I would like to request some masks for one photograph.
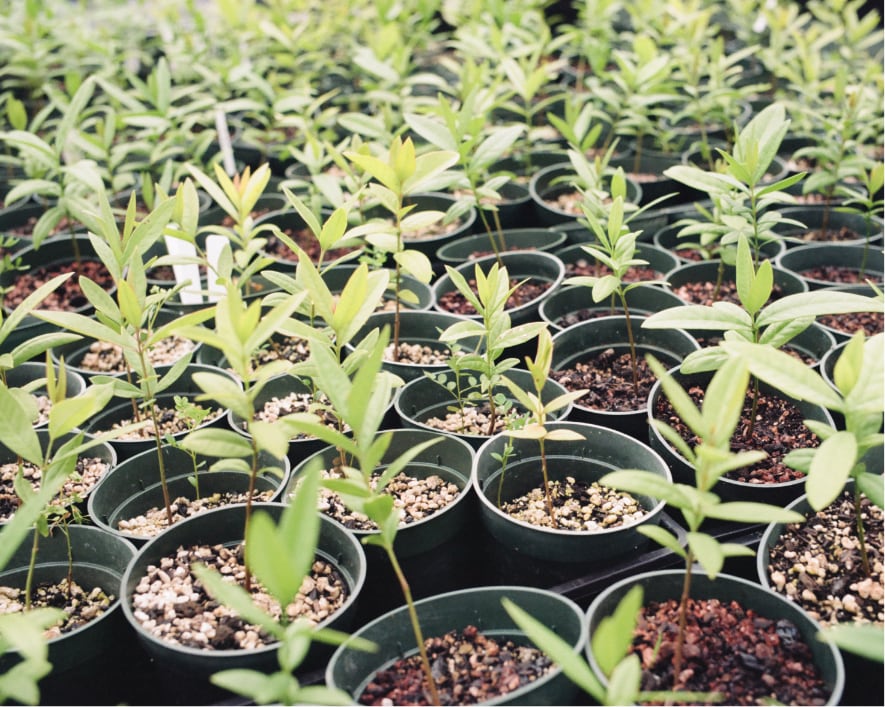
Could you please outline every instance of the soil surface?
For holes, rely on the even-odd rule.
[[[205,511],[224,506],[247,502],[249,495],[245,492],[224,492],[193,499],[182,496],[172,499],[170,503],[170,509],[172,513],[172,524],[168,522],[165,506],[152,507],[139,515],[119,520],[117,526],[119,530],[141,537],[148,538],[156,536],[171,525],[179,521]],[[253,495],[253,501],[269,501],[273,495],[273,491],[256,491]]]
[[[862,273],[859,268],[831,265],[826,265],[800,270],[798,274],[807,279],[836,284],[862,284],[868,280],[881,285],[882,281],[881,273],[872,272],[868,270]]]
[[[682,299],[690,304],[697,304],[709,306],[718,301],[725,301],[740,305],[735,280],[723,280],[717,289],[715,281],[706,281],[688,282],[682,285],[672,287],[673,292]],[[782,288],[775,282],[769,302],[775,300],[784,295]]]
[[[870,337],[877,333],[881,333],[885,327],[885,315],[881,312],[861,312],[835,315],[826,315],[818,318],[818,323],[831,328],[850,335],[860,329],[864,331],[866,336]]]
[[[483,635],[475,626],[467,626],[461,631],[454,630],[442,636],[426,638],[425,645],[441,703],[445,705],[463,705],[476,704],[512,692],[522,686],[536,680],[553,668],[551,661],[534,647],[518,645],[509,640],[501,641]],[[377,672],[357,700],[361,705],[430,705],[418,653],[410,657],[398,660],[388,668]]]
[[[768,484],[783,483],[803,478],[804,474],[784,464],[783,459],[790,451],[799,448],[819,446],[820,440],[804,424],[805,415],[792,403],[781,397],[760,393],[755,421],[751,426],[753,391],[752,385],[747,389],[745,402],[741,417],[731,441],[731,451],[763,450],[768,454],[767,458],[752,466],[727,472],[723,477],[750,484]],[[692,448],[700,441],[681,420],[665,396],[661,395],[655,403],[654,417],[671,425]],[[690,386],[686,392],[698,407],[703,401],[704,389],[699,386]]]
[[[829,693],[813,661],[809,647],[803,642],[795,625],[785,619],[772,619],[758,615],[754,610],[743,608],[737,601],[701,600],[690,599],[689,605],[683,667],[675,682],[676,689],[722,693],[724,705],[756,705],[760,704],[821,705],[828,699]],[[650,602],[640,615],[631,650],[640,656],[643,670],[642,690],[669,690],[674,688],[673,657],[678,621],[677,600]]]
[[[861,495],[861,515],[871,572],[868,576],[864,570],[858,537],[853,492],[845,491],[831,506],[808,516],[807,522],[789,525],[769,553],[768,575],[772,588],[788,597],[824,625],[840,622],[872,623],[885,624],[885,605],[883,601],[883,511]]]
[[[573,368],[551,371],[550,377],[571,391],[587,389],[587,393],[577,400],[575,404],[592,409],[613,412],[629,412],[643,409],[656,379],[641,356],[637,359],[637,384],[634,386],[633,369],[629,353],[618,354],[614,348],[609,348],[596,356],[576,363]]]
[[[109,374],[124,373],[129,370],[121,346],[107,342],[95,341],[89,347],[79,362],[74,363],[77,367],[85,370]],[[147,358],[153,366],[170,365],[196,348],[196,343],[191,340],[176,336],[171,336],[160,341],[147,350]]]
[[[70,311],[82,308],[89,304],[78,283],[79,277],[86,277],[108,291],[113,287],[113,280],[105,266],[100,261],[82,260],[78,266],[74,263],[44,267],[32,268],[17,275],[4,294],[3,305],[10,309],[14,308],[36,289],[58,275],[69,272],[77,272],[75,276],[69,278],[45,298],[40,305],[40,309],[58,311]]]
[[[46,639],[53,639],[79,628],[104,614],[115,600],[115,596],[106,594],[99,586],[89,589],[82,587],[75,581],[69,585],[67,577],[55,583],[42,583],[35,586],[31,598],[31,608],[59,608],[67,615],[61,622],[45,630],[44,635]],[[25,600],[24,591],[19,587],[0,586],[0,615],[6,614],[21,613],[25,610]]]
[[[515,518],[542,527],[553,527],[564,530],[587,531],[598,531],[631,524],[640,521],[649,512],[630,494],[567,476],[563,481],[551,480],[549,486],[555,523],[551,522],[543,486],[539,485],[525,494],[502,504],[501,510]]]
[[[74,472],[65,482],[54,502],[67,504],[81,502],[107,471],[110,467],[107,463],[97,457],[81,457],[77,459]],[[39,488],[42,476],[40,469],[28,462],[23,462],[20,467],[18,463],[7,463],[0,465],[0,522],[8,522],[22,503],[14,488],[14,481],[20,469],[25,480],[29,482],[36,492]]]
[[[242,560],[243,545],[230,548],[221,545],[180,547],[174,555],[163,558],[158,565],[150,565],[145,575],[141,577],[130,600],[135,618],[151,634],[162,640],[204,650],[254,649],[272,642],[271,638],[256,626],[246,623],[231,609],[209,597],[203,585],[191,573],[191,564],[197,562],[207,565],[220,573],[228,581],[245,582],[245,567]],[[297,597],[285,610],[290,618],[303,618],[315,624],[325,620],[344,604],[348,595],[346,583],[336,568],[322,559],[316,559]],[[279,617],[282,609],[257,581],[252,584],[253,601],[270,614]]]
[[[528,303],[540,297],[551,287],[551,282],[529,279],[520,286],[518,279],[510,279],[510,287],[517,287],[506,302],[505,309],[510,310]],[[441,294],[437,302],[444,311],[468,316],[477,314],[475,309],[459,291],[454,290]],[[467,281],[472,290],[476,292],[476,281],[472,279]]]

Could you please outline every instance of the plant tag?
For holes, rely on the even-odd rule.
[[[209,234],[206,239],[206,250],[209,269],[207,280],[207,289],[208,293],[207,298],[209,302],[217,302],[220,297],[224,295],[225,291],[224,287],[217,283],[219,276],[219,264],[222,252],[225,246],[229,245],[229,240],[226,236],[219,234]]]
[[[217,137],[222,158],[222,164],[227,175],[231,177],[236,173],[236,165],[230,138],[230,135],[226,115],[222,109],[218,108],[215,113]]]
[[[185,263],[172,265],[173,271],[177,285],[188,281],[191,283],[178,292],[181,304],[202,304],[201,283],[199,267],[196,263]],[[165,236],[166,247],[170,255],[186,258],[196,258],[196,250],[193,244],[179,238]]]

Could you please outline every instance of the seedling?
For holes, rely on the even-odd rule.
[[[546,403],[542,400],[542,390],[549,377],[553,351],[553,340],[548,328],[539,330],[536,356],[533,360],[526,356],[526,366],[531,374],[535,392],[525,391],[505,375],[503,382],[519,403],[528,410],[530,417],[526,424],[517,429],[509,429],[504,432],[507,436],[512,437],[538,440],[544,493],[551,525],[557,527],[549,484],[547,458],[544,445],[548,441],[571,441],[584,439],[583,435],[568,429],[548,430],[545,425],[548,414],[564,408],[585,394],[586,390],[571,391],[563,394]],[[499,506],[504,475],[503,470],[499,482]]]
[[[160,422],[155,404],[158,394],[172,385],[183,374],[191,359],[190,353],[181,357],[160,377],[148,354],[149,348],[164,339],[212,316],[212,308],[199,310],[177,318],[162,326],[157,326],[157,318],[163,305],[187,283],[182,283],[168,290],[148,292],[144,258],[147,251],[163,233],[176,207],[181,208],[174,198],[162,201],[140,222],[136,222],[134,192],[131,196],[121,231],[104,190],[99,193],[99,207],[97,212],[82,211],[83,217],[94,231],[89,236],[93,246],[116,284],[116,299],[88,278],[81,278],[80,285],[86,298],[96,311],[94,317],[75,312],[39,310],[35,315],[61,328],[80,335],[119,346],[126,360],[127,378],[99,376],[95,380],[113,383],[116,396],[132,399],[133,417],[137,421],[146,416],[150,420],[157,451],[159,472],[168,523],[172,521],[171,501],[166,481],[166,469],[161,449],[162,437]]]
[[[244,620],[259,627],[281,643],[276,651],[280,670],[270,673],[248,669],[230,669],[213,674],[210,679],[213,684],[237,694],[253,699],[257,704],[313,704],[346,705],[351,703],[350,695],[323,685],[302,685],[294,673],[306,656],[313,640],[336,646],[348,640],[355,649],[371,651],[378,649],[374,644],[331,629],[312,626],[304,619],[291,619],[285,609],[296,598],[315,559],[320,530],[320,516],[316,511],[321,470],[314,466],[304,476],[276,524],[266,511],[256,511],[245,536],[245,562],[256,578],[281,607],[279,618],[275,618],[254,602],[251,594],[237,584],[225,581],[217,571],[199,563],[192,564],[192,571],[213,597],[235,610]]]
[[[315,436],[338,449],[344,478],[326,480],[323,485],[337,493],[351,510],[364,514],[377,525],[380,532],[366,536],[363,542],[381,547],[389,560],[403,593],[423,667],[431,702],[440,705],[437,687],[425,649],[423,636],[409,585],[394,550],[394,543],[401,521],[392,496],[383,492],[386,486],[415,456],[439,440],[430,440],[412,447],[387,465],[382,474],[377,474],[382,459],[390,443],[392,432],[380,432],[384,414],[390,402],[394,384],[393,377],[380,369],[383,355],[389,339],[389,331],[385,328],[353,377],[347,376],[325,347],[312,348],[310,358],[314,359],[318,383],[328,396],[336,413],[352,429],[349,435],[316,422],[294,421],[293,426],[301,432]]]
[[[542,322],[530,322],[511,327],[511,319],[506,310],[507,300],[520,285],[511,285],[508,270],[494,262],[486,275],[477,263],[474,267],[475,292],[462,274],[448,265],[447,272],[456,288],[473,307],[479,316],[479,320],[467,319],[450,326],[440,334],[440,341],[448,343],[457,342],[467,339],[475,339],[473,351],[450,357],[448,361],[456,376],[460,376],[462,371],[473,371],[478,375],[480,395],[484,396],[490,408],[487,435],[493,435],[498,417],[495,389],[502,384],[506,371],[517,365],[518,359],[513,357],[501,358],[505,350],[525,343],[539,334],[547,326]]]
[[[834,370],[835,390],[814,370],[782,351],[773,350],[770,346],[740,341],[728,342],[721,344],[730,357],[740,357],[752,373],[788,395],[823,406],[842,415],[845,420],[845,430],[839,430],[817,421],[805,420],[805,424],[823,441],[818,447],[791,451],[785,458],[785,463],[807,474],[805,486],[809,503],[816,511],[825,508],[839,496],[849,478],[854,479],[855,519],[864,570],[869,575],[872,569],[866,546],[864,525],[860,508],[860,497],[863,493],[879,508],[885,507],[885,498],[881,476],[867,471],[864,461],[866,455],[882,447],[883,437],[880,431],[884,412],[882,359],[885,354],[885,336],[878,334],[866,340],[861,331],[854,335],[837,361]]]
[[[799,522],[802,514],[766,504],[750,502],[722,502],[711,490],[726,472],[756,463],[767,456],[761,451],[731,452],[730,440],[740,418],[749,377],[746,365],[739,358],[729,359],[714,375],[705,392],[701,409],[696,408],[692,400],[658,360],[648,354],[648,364],[660,380],[663,390],[681,419],[701,441],[692,450],[677,431],[662,421],[653,418],[650,422],[660,433],[695,468],[694,486],[669,481],[658,475],[643,470],[619,470],[606,474],[599,480],[601,484],[633,493],[648,495],[663,500],[680,511],[688,530],[686,547],[669,531],[660,526],[640,526],[639,531],[684,559],[685,572],[679,605],[678,634],[673,657],[674,691],[677,687],[682,668],[686,620],[691,588],[692,568],[697,561],[711,580],[719,574],[727,557],[753,555],[753,550],[737,543],[722,543],[712,535],[701,531],[702,523],[709,518],[744,523]]]

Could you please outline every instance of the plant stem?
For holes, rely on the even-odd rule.
[[[629,309],[624,292],[619,289],[619,294],[624,312],[625,316],[626,331],[628,340],[631,364],[633,382],[634,394],[638,396],[639,390],[639,381],[638,362],[634,334]]]
[[[686,566],[679,606],[677,640],[674,648],[673,663],[673,690],[678,689],[679,681],[679,677],[682,670],[683,658],[683,648],[685,640],[685,633],[687,620],[688,604],[690,599],[691,579],[691,569],[693,562],[693,557],[690,550],[686,557]]]
[[[172,525],[173,519],[171,508],[171,501],[168,488],[164,458],[161,439],[160,428],[154,397],[151,391],[150,382],[150,376],[145,375],[143,381],[145,396],[145,401],[148,407],[154,434],[155,445],[157,452],[160,481],[168,525]],[[139,341],[138,352],[141,370],[145,372],[149,370],[146,358],[146,353],[140,341],[140,332],[136,332]]]
[[[246,531],[249,526],[251,517],[253,497],[254,493],[258,470],[258,461],[259,451],[257,443],[254,436],[250,436],[250,442],[252,450],[252,461],[247,495],[244,512],[245,516],[243,537],[245,543]],[[245,568],[244,587],[247,592],[251,592],[252,580],[252,575],[249,567],[249,563],[244,562]],[[244,557],[245,555],[245,544],[244,545]]]
[[[35,527],[33,530],[33,538],[28,570],[25,586],[25,611],[30,611],[32,603],[31,598],[33,586],[33,580],[39,544],[40,533]]]
[[[862,517],[861,500],[861,493],[855,483],[854,499],[856,527],[863,568],[867,578],[872,576],[870,561],[865,541],[865,529]]]
[[[544,440],[542,437],[539,441],[542,474],[546,504],[552,527],[557,528],[558,526],[554,512],[549,482],[548,471]]]
[[[394,552],[391,544],[385,543],[384,548],[400,585],[406,604],[410,620],[421,659],[423,669],[428,686],[430,700],[432,704],[437,706],[441,704],[436,683],[433,676],[426,649],[424,639],[410,587]]]

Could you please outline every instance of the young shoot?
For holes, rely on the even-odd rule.
[[[737,543],[723,543],[710,534],[700,531],[706,519],[724,520],[744,523],[799,522],[802,518],[801,514],[771,505],[752,502],[721,502],[713,490],[719,479],[729,471],[751,465],[766,457],[765,451],[732,452],[729,443],[740,418],[750,373],[741,359],[730,358],[714,375],[705,392],[702,405],[699,410],[687,393],[654,356],[647,355],[648,364],[660,380],[664,392],[681,419],[701,441],[692,449],[676,430],[662,421],[652,418],[651,423],[669,443],[675,447],[695,470],[695,485],[674,483],[648,471],[636,470],[619,470],[603,475],[599,483],[635,494],[642,494],[663,500],[680,511],[688,530],[686,547],[669,531],[660,526],[641,525],[639,531],[684,559],[685,574],[679,603],[678,634],[673,657],[674,690],[678,689],[679,676],[682,669],[686,620],[691,589],[692,567],[697,562],[712,580],[719,574],[727,557],[754,554],[751,549]]]

